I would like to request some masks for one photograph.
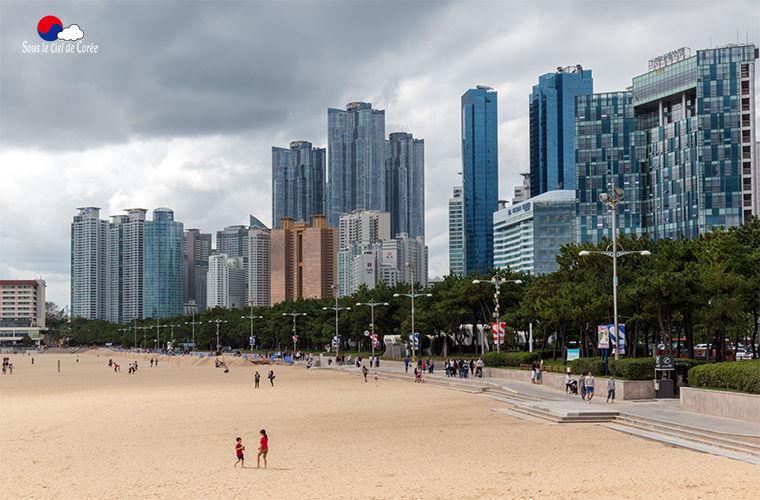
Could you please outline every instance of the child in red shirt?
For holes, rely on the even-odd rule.
[[[240,462],[242,463],[241,468],[244,468],[244,456],[243,451],[244,453],[245,448],[242,444],[242,440],[239,436],[236,439],[235,452],[236,450],[237,460],[233,467],[236,467],[237,463]]]

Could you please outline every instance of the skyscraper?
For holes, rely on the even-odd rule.
[[[108,222],[99,218],[100,207],[81,207],[78,214],[74,216],[71,226],[71,317],[81,317],[87,319],[106,319],[107,314],[106,309],[107,300],[106,261]]]
[[[353,293],[361,283],[365,283],[370,289],[374,288],[377,278],[377,265],[373,264],[379,255],[379,241],[391,238],[391,215],[386,212],[355,210],[350,214],[341,216],[340,221],[339,235],[340,249],[337,256],[338,278],[338,296],[342,297]],[[363,266],[359,265],[359,260],[366,261]]]
[[[386,162],[386,198],[385,202],[386,210],[390,215],[392,236],[402,233],[407,233],[410,237],[425,236],[424,140],[414,139],[412,134],[400,132],[390,134],[387,148],[388,156]]]
[[[279,229],[279,218],[284,217],[291,217],[299,221],[310,223],[312,214],[326,214],[326,186],[325,182],[326,166],[326,150],[322,148],[313,148],[311,142],[301,141],[290,142],[290,149],[272,147],[272,228]]]
[[[549,190],[562,189],[575,189],[576,184],[574,144],[575,130],[575,96],[581,94],[589,94],[593,92],[593,82],[591,70],[584,70],[580,65],[558,68],[557,73],[551,73],[540,76],[538,85],[534,86],[530,99],[530,196],[534,197]]]
[[[197,229],[187,229],[184,234],[183,271],[183,304],[194,304],[197,311],[205,310],[207,303],[207,277],[212,246],[211,233],[202,233]]]
[[[474,270],[486,273],[493,265],[493,213],[498,210],[498,133],[497,110],[497,92],[486,86],[478,86],[477,88],[468,90],[461,98],[462,138],[463,209],[464,275]]]
[[[271,233],[270,229],[253,226],[248,233],[249,242],[248,247],[249,254],[248,259],[247,280],[248,278],[248,304],[258,307],[267,307],[271,305]]]
[[[328,170],[329,178],[328,195],[329,225],[337,228],[341,215],[348,214],[357,209],[385,211],[386,190],[384,170],[385,166],[385,110],[373,110],[370,103],[360,102],[348,103],[345,111],[332,108],[328,109]]]
[[[449,224],[449,262],[450,274],[455,275],[462,276],[464,271],[463,220],[462,212],[463,208],[462,189],[461,185],[453,188],[453,196],[449,200],[448,218]]]
[[[153,210],[153,221],[145,221],[144,234],[144,260],[143,317],[164,318],[183,314],[183,223],[174,221],[174,212],[168,208],[161,207]]]

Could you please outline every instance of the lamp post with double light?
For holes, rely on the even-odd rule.
[[[428,297],[432,297],[432,294],[428,293],[423,293],[415,294],[414,291],[415,286],[414,263],[410,262],[405,265],[411,269],[411,286],[412,294],[399,294],[397,293],[392,296],[397,297],[403,296],[411,298],[411,320],[412,334],[411,338],[412,352],[412,356],[414,361],[415,349],[414,350],[415,337],[415,305],[414,307],[415,297],[423,296]],[[419,356],[421,359],[421,347],[422,342],[420,337],[418,341]]]
[[[388,307],[389,303],[379,303],[374,301],[372,298],[369,303],[357,303],[356,306],[369,306],[371,309],[371,332],[372,338],[371,336],[372,350],[372,357],[374,357],[375,343],[375,330],[374,311],[374,307],[380,305]]]
[[[296,347],[297,342],[296,325],[296,317],[301,316],[305,316],[308,314],[306,313],[301,313],[294,311],[293,312],[287,313],[282,313],[283,316],[288,316],[288,315],[293,317],[293,332],[292,339],[293,337],[294,347],[293,354],[295,354],[297,346]]]
[[[612,224],[612,244],[608,246],[605,251],[596,251],[584,250],[579,252],[579,256],[584,257],[594,254],[605,255],[613,259],[613,304],[615,339],[615,359],[618,360],[620,356],[620,342],[617,286],[618,288],[617,260],[618,256],[637,254],[643,256],[651,256],[651,252],[647,250],[633,251],[624,251],[618,250],[617,239],[617,205],[624,197],[624,191],[620,188],[615,188],[613,183],[613,188],[611,193],[601,193],[598,200],[611,208]]]
[[[512,283],[521,284],[523,280],[508,280],[503,278],[497,273],[492,277],[490,281],[482,280],[473,280],[473,284],[487,283],[495,285],[496,287],[494,298],[495,302],[495,310],[494,314],[496,327],[496,331],[494,331],[495,341],[497,348],[497,353],[500,352],[501,334],[501,325],[499,311],[500,285],[504,283]]]
[[[254,346],[254,342],[253,319],[262,319],[264,316],[257,315],[253,315],[253,300],[249,301],[250,309],[250,316],[242,316],[241,319],[250,318],[250,338],[249,338],[251,345],[251,354],[253,354]]]
[[[195,326],[196,324],[200,324],[202,322],[196,322],[194,319],[194,314],[195,312],[193,308],[192,315],[192,321],[190,322],[185,322],[186,326],[188,324],[192,325],[192,342],[193,352],[195,349]]]
[[[338,307],[338,290],[335,285],[331,285],[332,290],[333,289],[335,297],[335,307],[323,307],[323,310],[335,310],[335,333],[336,355],[336,363],[339,353],[340,337],[338,328],[339,310],[350,310],[350,307]]]
[[[219,329],[221,323],[226,323],[227,321],[228,320],[216,319],[214,320],[210,320],[207,322],[212,323],[216,323],[216,349],[217,355],[220,351],[220,347],[219,338],[220,334]]]

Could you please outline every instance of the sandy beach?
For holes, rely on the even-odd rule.
[[[694,498],[757,498],[760,470],[757,466],[720,457],[674,448],[622,434],[593,424],[550,425],[528,422],[491,411],[502,404],[482,396],[412,383],[383,380],[364,382],[362,378],[330,369],[306,369],[302,366],[273,366],[276,376],[273,388],[265,378],[270,366],[254,366],[235,359],[228,374],[207,361],[162,357],[153,369],[145,357],[112,357],[122,366],[119,374],[108,368],[109,355],[81,352],[77,354],[44,353],[33,357],[10,354],[15,373],[0,377],[0,441],[2,445],[1,485],[6,498],[295,498],[304,499],[519,498],[523,499]],[[255,469],[259,430],[265,428],[270,438],[269,469]],[[246,448],[246,469],[233,468],[235,438],[240,435]],[[254,389],[253,375],[257,368],[262,376],[260,389]],[[126,365],[138,359],[139,370],[130,376]]]

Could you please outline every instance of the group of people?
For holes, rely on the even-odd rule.
[[[13,365],[14,364],[10,363],[10,357],[3,357],[2,360],[2,373],[4,376],[8,370],[11,375],[13,372]]]
[[[584,377],[583,375],[579,376],[577,384],[572,378],[569,371],[566,376],[566,392],[576,392],[576,388],[582,399],[588,403],[589,405],[595,394],[595,379],[591,372],[588,372],[588,375]],[[615,399],[615,379],[611,374],[607,382],[607,403],[614,403]]]
[[[476,360],[472,359],[468,361],[461,358],[459,360],[447,359],[444,362],[444,368],[447,377],[451,377],[468,378],[468,374],[470,376],[482,377],[484,363],[480,357]]]
[[[379,367],[379,357],[370,355],[368,358],[369,368],[372,368],[374,362],[374,367]],[[361,367],[363,360],[362,356],[357,356],[355,362],[357,368]],[[351,357],[349,354],[348,362],[351,363]]]
[[[255,388],[259,388],[260,380],[261,375],[257,370],[254,375]],[[273,387],[273,382],[275,378],[275,375],[273,371],[274,370],[270,370],[268,375],[267,376],[267,377],[270,381],[271,386]]]
[[[264,467],[265,470],[267,467],[268,437],[265,429],[261,429],[260,432],[261,437],[257,457],[257,464],[256,468],[260,468],[260,462],[263,457]],[[238,463],[241,463],[241,468],[244,468],[244,456],[245,446],[243,446],[241,437],[237,437],[236,440],[235,449],[237,460],[232,467],[236,467]]]

